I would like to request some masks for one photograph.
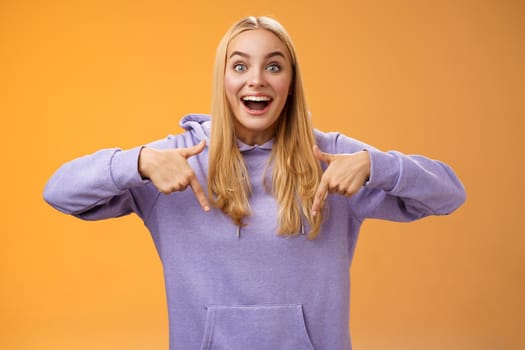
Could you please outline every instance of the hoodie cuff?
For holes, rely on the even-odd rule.
[[[114,153],[110,163],[110,171],[114,184],[121,190],[125,190],[129,188],[142,185],[148,183],[149,181],[142,178],[138,170],[138,163],[140,152],[144,145],[127,150],[121,150]]]
[[[365,184],[366,187],[384,190],[385,191],[390,191],[394,189],[400,177],[401,169],[397,158],[392,154],[371,149],[365,149],[369,152],[371,163],[371,171],[369,180]]]

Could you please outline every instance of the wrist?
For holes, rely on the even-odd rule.
[[[138,159],[138,171],[143,180],[147,180],[150,178],[149,173],[150,175],[149,170],[151,162],[151,158],[154,151],[150,148],[144,146],[144,147],[141,148]]]
[[[360,152],[362,156],[362,163],[363,169],[366,175],[365,182],[368,182],[370,178],[371,170],[371,160],[370,153],[366,149]]]

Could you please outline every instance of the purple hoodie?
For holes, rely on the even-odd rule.
[[[262,177],[272,146],[272,141],[262,145],[249,146],[239,142],[239,147],[246,163],[253,191],[250,200],[252,214],[238,236],[238,228],[220,210],[214,209],[207,213],[202,210],[191,189],[166,195],[160,194],[151,182],[141,179],[137,169],[140,146],[129,150],[105,149],[64,164],[50,179],[44,191],[44,199],[58,210],[87,220],[95,220],[121,216],[134,212],[141,217],[150,232],[163,265],[169,314],[170,349],[189,350],[198,349],[253,350],[351,349],[349,330],[349,309],[350,291],[349,270],[361,225],[365,218],[378,218],[397,221],[410,221],[429,215],[449,214],[465,201],[465,194],[462,184],[446,164],[420,156],[407,156],[395,151],[384,152],[337,133],[324,133],[315,131],[317,143],[322,151],[330,153],[351,153],[367,149],[371,158],[371,175],[369,180],[355,196],[349,198],[335,194],[328,195],[328,211],[318,239],[310,240],[302,233],[288,239],[277,234],[277,205],[275,199],[263,188]],[[211,121],[207,115],[188,115],[180,122],[186,132],[146,145],[158,149],[190,147],[202,140],[209,140]],[[207,149],[188,160],[202,185],[207,185],[208,153]],[[310,232],[304,220],[304,232]]]

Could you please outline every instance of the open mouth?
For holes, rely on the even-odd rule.
[[[265,110],[272,101],[271,97],[265,96],[244,96],[241,100],[245,107],[250,110],[255,111],[261,111]]]

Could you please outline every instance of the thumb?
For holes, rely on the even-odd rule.
[[[204,149],[206,145],[206,143],[203,139],[201,142],[193,146],[187,148],[183,148],[181,149],[181,153],[186,159],[190,157],[198,154],[202,152]]]
[[[315,157],[319,160],[325,163],[329,164],[332,160],[332,158],[330,154],[326,153],[321,151],[317,145],[314,145],[313,148],[313,152]]]

